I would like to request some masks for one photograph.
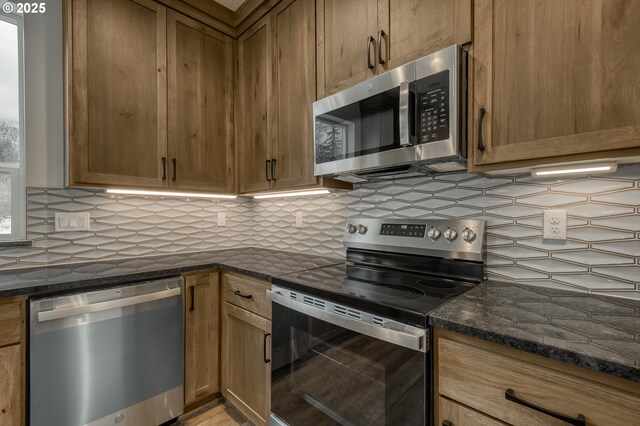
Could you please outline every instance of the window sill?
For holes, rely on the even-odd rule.
[[[31,247],[32,245],[32,241],[30,240],[18,240],[14,241],[0,241],[0,248],[13,247]]]

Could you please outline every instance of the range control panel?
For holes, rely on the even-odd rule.
[[[416,84],[416,88],[419,117],[419,126],[418,133],[419,143],[425,143],[448,139],[450,134],[449,129],[450,122],[449,117],[450,113],[449,108],[449,89],[450,85],[449,74],[449,70],[445,70],[433,75],[417,80]]]
[[[400,253],[432,255],[443,257],[482,261],[485,227],[485,221],[479,220],[412,219],[388,219],[350,218],[347,223],[344,235],[344,245],[348,247]]]

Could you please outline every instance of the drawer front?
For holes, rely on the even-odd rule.
[[[589,426],[604,425],[608,426],[637,424],[640,417],[640,392],[629,392],[554,369],[504,355],[468,344],[441,337],[438,341],[438,373],[439,393],[496,418],[515,425],[558,425],[567,426],[565,422],[515,402],[506,399],[505,392],[510,388],[517,397],[560,414],[575,418],[581,413]]]
[[[463,426],[504,426],[505,424],[455,402],[441,396],[439,399],[439,418],[438,425]]]
[[[20,343],[24,324],[24,315],[23,310],[24,306],[24,302],[8,302],[0,301],[0,347],[3,346]]]
[[[246,309],[267,319],[271,319],[271,302],[267,299],[266,292],[271,286],[270,282],[255,279],[247,278],[236,275],[228,274],[223,274],[223,300],[232,304]]]

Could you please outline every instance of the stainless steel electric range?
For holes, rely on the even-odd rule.
[[[348,221],[344,235],[347,257],[346,263],[275,277],[269,295],[272,302],[272,344],[271,425],[433,425],[433,399],[431,333],[428,323],[429,314],[453,298],[472,288],[484,279],[484,220],[422,220],[353,218]]]

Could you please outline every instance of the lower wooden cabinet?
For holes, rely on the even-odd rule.
[[[436,330],[436,375],[438,406],[438,425],[448,420],[452,426],[469,425],[496,425],[504,423],[518,425],[566,425],[567,422],[532,407],[529,403],[574,420],[583,416],[588,426],[609,426],[638,424],[640,417],[640,387],[637,383],[595,372],[456,333]]]
[[[0,426],[13,426],[23,424],[23,400],[22,383],[23,379],[22,368],[22,345],[13,345],[0,349]]]
[[[26,358],[25,349],[25,298],[9,298],[0,300],[0,426],[11,426],[24,425],[25,417],[25,362]]]
[[[503,426],[505,423],[500,422],[477,411],[464,406],[449,399],[442,397],[438,397],[438,406],[440,414],[440,420],[439,424],[443,426]]]
[[[185,281],[185,405],[195,403],[220,392],[220,364],[219,360],[220,318],[219,272],[213,272],[186,276]]]
[[[271,321],[248,310],[224,301],[222,308],[222,393],[225,398],[256,425],[267,425],[269,421],[270,407],[270,394],[271,372],[270,354],[271,350]]]

